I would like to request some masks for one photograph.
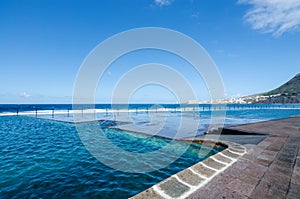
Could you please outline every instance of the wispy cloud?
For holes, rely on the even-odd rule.
[[[200,12],[194,12],[191,16],[194,18],[199,18],[200,14]]]
[[[261,31],[265,33],[270,33],[277,37],[282,35],[283,33],[288,32],[296,31],[299,29],[300,21],[300,0],[238,0],[238,3],[243,4],[249,4],[253,6],[247,11],[244,17],[245,21],[251,25],[253,29]]]
[[[30,96],[31,95],[25,92],[21,92],[23,93],[19,93],[19,96],[25,98],[29,98]]]
[[[171,5],[173,1],[174,0],[154,0],[154,2],[156,5],[163,6]]]

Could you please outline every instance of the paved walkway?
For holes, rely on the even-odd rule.
[[[207,184],[189,196],[189,198],[244,198],[259,199],[266,198],[279,199],[286,198],[293,199],[300,198],[300,154],[299,150],[300,146],[300,117],[289,118],[239,126],[227,128],[228,130],[239,131],[254,133],[270,134],[268,137],[257,145],[247,145],[248,153],[243,156],[229,168],[216,176]]]

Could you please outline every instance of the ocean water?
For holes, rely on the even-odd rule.
[[[107,104],[98,104],[94,105],[79,105],[74,107],[80,109],[94,109],[103,110],[102,112],[109,111],[113,108],[114,110],[127,111],[128,109],[133,112],[145,112],[149,110],[160,109],[171,112],[183,111],[190,112],[197,112],[201,116],[206,116],[210,117],[212,111],[216,111],[216,112],[220,109],[226,109],[226,116],[229,117],[245,118],[250,119],[277,119],[296,115],[300,115],[300,104],[238,104],[240,105],[233,104],[221,105],[202,104],[198,105],[186,104],[181,105],[179,104],[163,104],[159,105],[149,104],[131,104],[127,105],[119,104],[115,105]],[[35,113],[36,109],[39,112],[55,110],[55,114],[60,111],[72,110],[72,104],[5,104],[0,104],[0,115],[16,115],[18,110],[19,113]]]
[[[168,177],[196,163],[223,149],[221,148],[211,148],[197,144],[192,144],[182,156],[170,165],[156,171],[145,173],[129,173],[115,170],[103,164],[93,157],[84,147],[76,131],[74,124],[20,116],[5,116],[0,118],[0,198],[111,198],[126,198],[136,194],[146,189]],[[110,123],[102,126],[107,137],[116,145],[126,150],[142,153],[156,150],[167,145],[170,141],[166,139],[141,135],[135,136],[135,134],[118,130],[105,128]],[[188,144],[178,142],[175,149],[162,157],[167,157],[176,152],[177,147],[186,147]],[[122,158],[120,154],[112,151],[108,158],[117,160]]]
[[[138,126],[137,131],[140,129],[139,126],[145,126],[152,127],[156,125],[157,129],[165,119],[165,124],[159,132],[150,133],[148,129],[147,133],[160,135],[166,137],[173,138],[181,120],[185,122],[184,131],[182,138],[188,137],[192,136],[190,132],[197,132],[196,134],[200,136],[212,128],[224,127],[259,122],[269,120],[284,118],[292,116],[300,115],[300,104],[239,104],[216,105],[206,104],[194,105],[164,104],[160,105],[146,104],[136,104],[124,105],[120,104],[114,105],[107,104],[85,105],[76,105],[74,112],[71,104],[24,104],[20,105],[0,105],[0,116],[15,115],[21,115],[68,122],[74,122],[73,112],[77,113],[79,121],[104,120],[116,120],[126,122],[131,122]],[[217,117],[221,118],[225,116],[224,124],[220,123],[215,123],[211,121],[212,112]],[[194,126],[199,125],[194,128],[189,128],[189,126]],[[130,130],[136,130],[131,128]]]

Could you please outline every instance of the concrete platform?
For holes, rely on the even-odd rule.
[[[253,199],[260,198],[300,198],[300,155],[299,151],[300,141],[300,117],[292,117],[289,118],[258,123],[238,126],[228,128],[228,130],[247,132],[254,133],[268,134],[269,136],[257,145],[252,146],[248,146],[248,153],[243,156],[227,170],[217,176],[206,185],[189,196],[189,198],[249,198]]]
[[[193,183],[201,183],[204,179],[192,177],[187,177],[191,172],[183,171],[154,186],[138,195],[134,196],[134,198],[161,198],[244,198],[256,199],[269,198],[287,198],[289,199],[300,198],[300,154],[299,150],[300,146],[300,117],[293,117],[289,118],[231,127],[227,128],[226,131],[238,132],[242,132],[247,135],[247,131],[250,134],[256,133],[269,135],[264,140],[257,144],[246,144],[242,146],[247,147],[247,152],[236,159],[233,163],[226,166],[215,164],[213,170],[217,170],[218,166],[224,167],[216,174],[210,174],[210,172],[204,172],[206,168],[200,167],[202,173],[197,176],[205,179],[205,175],[211,175],[212,177],[196,189],[192,192],[188,191],[194,188]],[[220,155],[223,157],[231,156],[235,154],[233,146],[228,153]],[[203,164],[201,165],[210,168],[209,164],[213,164],[213,161],[204,161],[195,165]],[[225,164],[226,161],[213,157],[212,159]],[[194,168],[191,173],[200,174]],[[184,176],[181,173],[186,172]],[[179,182],[183,181],[186,180],[180,184]]]

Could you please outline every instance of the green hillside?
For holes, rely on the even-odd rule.
[[[277,88],[268,92],[258,94],[245,97],[245,101],[248,103],[261,103],[270,104],[277,103],[281,104],[290,103],[300,103],[300,73],[299,73],[289,81]]]
[[[262,95],[266,96],[269,95],[274,95],[278,94],[289,95],[296,95],[300,94],[300,73],[298,74],[290,80],[281,86],[271,91],[265,93],[259,94]]]

